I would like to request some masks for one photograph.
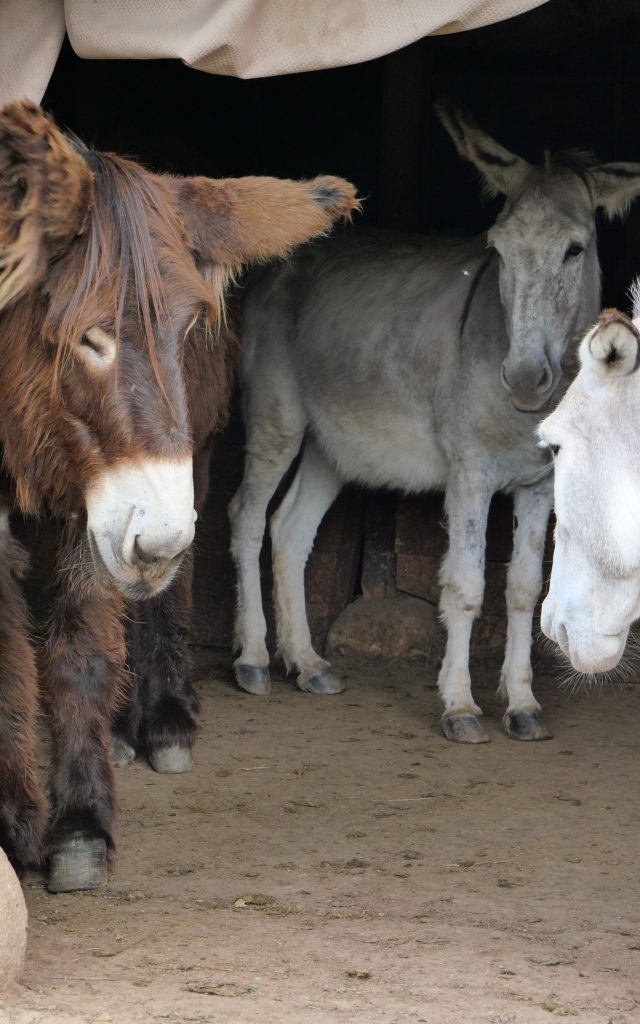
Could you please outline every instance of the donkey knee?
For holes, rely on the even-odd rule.
[[[461,585],[450,580],[445,580],[442,585],[440,600],[440,610],[445,619],[451,614],[463,614],[474,619],[479,616],[482,606],[484,589],[482,585]]]

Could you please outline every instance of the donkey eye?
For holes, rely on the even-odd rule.
[[[97,355],[101,355],[102,351],[101,347],[97,344],[87,335],[83,335],[80,343],[84,347],[88,348]]]
[[[575,258],[581,254],[584,250],[584,246],[579,243],[572,243],[567,249],[565,253],[564,260]]]
[[[117,350],[116,340],[101,329],[96,327],[89,330],[82,336],[77,352],[90,369],[97,371],[104,371],[114,362]]]
[[[560,445],[558,444],[549,444],[548,447],[552,454],[554,458],[556,457],[560,450]]]

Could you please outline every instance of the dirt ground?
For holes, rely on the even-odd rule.
[[[425,1024],[541,1024],[563,1016],[584,1024],[631,1024],[640,1020],[640,758],[640,685],[571,696],[549,679],[537,683],[555,739],[532,746],[509,741],[499,730],[494,678],[487,674],[476,689],[488,717],[492,743],[475,748],[452,746],[438,735],[436,692],[423,687],[420,670],[380,666],[366,673],[351,666],[346,695],[315,699],[280,681],[268,700],[236,692],[225,671],[200,682],[203,704],[196,770],[188,776],[158,776],[141,760],[119,774],[120,816],[118,858],[107,889],[92,893],[48,896],[38,875],[24,879],[30,918],[28,962],[20,992],[0,1010],[0,1023],[165,1021],[231,1024]]]

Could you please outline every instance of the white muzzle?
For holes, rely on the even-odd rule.
[[[149,597],[163,589],[175,575],[182,555],[192,542],[195,529],[195,520],[192,461],[190,457],[177,461],[157,458],[119,464],[103,472],[92,484],[85,497],[89,543],[98,580],[108,576],[115,585],[129,596],[137,598]]]

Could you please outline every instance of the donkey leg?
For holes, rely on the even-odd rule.
[[[52,810],[48,842],[49,864],[49,890],[54,892],[96,888],[107,881],[107,853],[113,846],[113,824],[115,805],[113,772],[110,760],[111,727],[118,690],[123,686],[125,659],[122,600],[115,592],[107,593],[92,585],[73,590],[73,577],[62,572],[62,583],[54,605],[42,665],[43,689],[51,726],[52,742],[51,798]],[[80,538],[76,535],[66,547],[66,558],[76,557]]]
[[[274,597],[279,649],[288,671],[293,665],[297,670],[296,684],[303,691],[319,694],[341,693],[346,686],[332,670],[329,663],[317,655],[312,646],[306,612],[304,578],[304,570],[320,522],[342,488],[343,481],[318,450],[315,444],[309,439],[296,475],[280,506],[272,517],[270,526],[273,556]]]
[[[147,662],[142,694],[143,704],[142,735],[151,767],[160,773],[180,773],[189,771],[193,766],[192,748],[197,732],[196,716],[199,709],[199,700],[191,682],[191,662],[188,642],[191,622],[192,551],[185,555],[179,574],[169,587],[145,606],[146,618]]]
[[[538,740],[550,738],[551,734],[543,720],[540,706],[532,691],[531,643],[533,614],[542,583],[542,565],[547,525],[553,499],[553,481],[547,480],[538,486],[518,489],[514,495],[514,537],[513,552],[508,572],[506,595],[508,624],[506,649],[498,693],[509,701],[503,721],[504,730],[511,738],[523,740]]]
[[[138,737],[144,746],[152,768],[158,772],[181,773],[189,771],[193,766],[192,748],[197,729],[196,718],[200,703],[191,681],[191,660],[189,644],[192,610],[193,551],[189,551],[184,557],[178,574],[167,589],[155,598],[134,608],[127,635],[130,672],[133,676],[136,699],[129,704],[128,717],[130,734]],[[200,514],[208,491],[211,444],[209,438],[194,454],[193,467],[195,509]]]
[[[112,728],[112,739],[111,758],[113,766],[124,769],[135,760],[138,751],[143,713],[142,702],[142,688],[146,669],[144,624],[140,620],[139,609],[135,605],[130,607],[124,624],[127,659],[128,684],[126,693],[119,699]]]
[[[437,684],[445,707],[441,722],[444,736],[451,741],[470,743],[488,742],[489,738],[477,717],[483,713],[472,698],[469,665],[469,648],[473,622],[480,613],[484,592],[485,541],[487,520],[492,491],[480,475],[462,475],[451,479],[446,492],[446,507],[448,524],[449,546],[441,567],[440,577],[442,588],[440,608],[447,632],[446,650]]]
[[[36,778],[34,748],[37,693],[37,675],[34,654],[28,639],[29,619],[25,601],[16,577],[22,575],[26,564],[26,553],[11,536],[7,510],[0,510],[0,826],[0,844],[17,868],[41,862],[43,855],[42,841],[46,818],[46,805],[44,796]]]
[[[260,447],[248,440],[243,482],[228,507],[231,526],[231,551],[237,574],[237,607],[235,627],[234,648],[240,652],[234,663],[237,685],[247,692],[260,695],[270,693],[269,660],[266,644],[266,624],[262,603],[260,568],[260,556],[266,523],[266,512],[269,501],[299,449],[303,437],[301,432],[285,436],[279,435],[270,448]]]

